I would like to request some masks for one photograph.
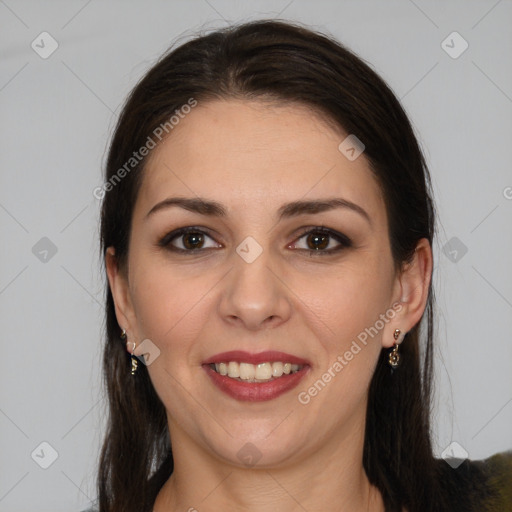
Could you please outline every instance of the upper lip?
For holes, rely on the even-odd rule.
[[[204,365],[234,361],[242,363],[258,364],[268,362],[279,362],[303,365],[310,365],[307,360],[279,351],[267,351],[256,353],[251,353],[244,351],[236,350],[238,351],[230,351],[216,354],[203,362]]]

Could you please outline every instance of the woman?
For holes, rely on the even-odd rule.
[[[99,469],[99,510],[103,512],[255,510],[440,511],[510,510],[511,457],[504,454],[479,462],[465,460],[451,464],[434,458],[430,436],[433,326],[432,253],[435,219],[428,171],[407,116],[388,87],[366,64],[334,40],[296,25],[275,21],[257,21],[199,37],[169,52],[150,70],[132,92],[121,114],[110,149],[102,195],[101,241],[108,279],[104,368],[110,411]]]

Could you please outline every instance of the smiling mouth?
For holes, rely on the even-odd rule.
[[[258,382],[262,383],[276,380],[283,376],[295,373],[301,370],[305,366],[300,364],[284,363],[279,361],[273,362],[266,362],[257,364],[253,364],[234,361],[228,361],[230,362],[212,363],[208,366],[220,375],[225,376],[238,381],[251,383]]]

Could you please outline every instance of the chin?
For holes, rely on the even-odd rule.
[[[225,436],[217,444],[211,439],[209,449],[226,463],[240,467],[268,469],[286,465],[291,459],[299,457],[306,441],[303,432],[291,432],[284,429],[280,433],[275,421],[271,422],[273,426],[270,430],[266,421],[264,428],[248,430],[246,426],[238,431],[234,429],[230,432],[234,437]]]

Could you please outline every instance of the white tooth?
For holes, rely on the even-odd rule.
[[[278,378],[276,377],[281,377],[283,373],[283,363],[281,362],[274,362],[272,365],[272,376]]]
[[[228,363],[228,376],[233,378],[237,378],[240,377],[240,368],[238,363],[232,361]]]
[[[215,369],[218,374],[219,371],[219,364],[217,363],[215,363]]]
[[[291,364],[291,372],[295,372],[299,370],[300,366],[297,364]]]
[[[267,363],[261,363],[256,366],[255,373],[255,378],[261,380],[266,380],[271,378],[272,376],[272,367],[270,363],[266,362]]]
[[[227,375],[228,371],[227,372],[227,367],[226,363],[220,363],[219,366],[219,370],[218,370],[221,375]]]
[[[283,373],[285,374],[289,374],[291,371],[291,364],[289,363],[285,363],[283,366]]]
[[[243,380],[247,380],[254,379],[255,377],[255,369],[254,365],[247,363],[240,363],[240,378]]]

